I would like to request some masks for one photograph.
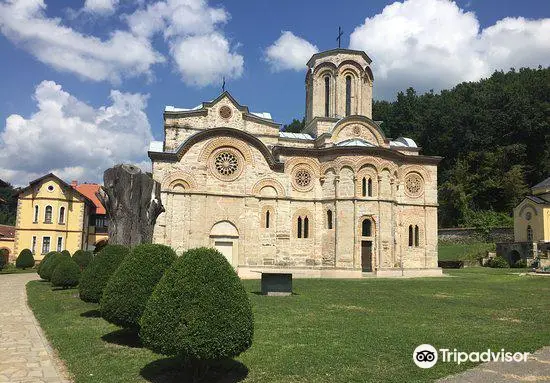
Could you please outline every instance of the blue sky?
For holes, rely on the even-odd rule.
[[[278,1],[258,0],[223,2],[195,0],[155,0],[138,2],[125,0],[0,0],[0,80],[3,88],[0,96],[0,177],[16,184],[24,184],[34,177],[53,170],[62,177],[97,180],[102,170],[114,162],[131,161],[147,166],[145,148],[151,139],[162,140],[162,112],[165,105],[191,107],[214,98],[220,93],[221,79],[226,76],[226,87],[238,101],[256,111],[269,111],[277,122],[285,123],[303,115],[305,62],[313,52],[335,48],[338,25],[344,29],[342,46],[365,50],[373,60],[375,99],[392,99],[397,91],[412,86],[421,91],[451,87],[462,81],[475,80],[488,75],[494,70],[523,66],[550,66],[550,2],[530,0],[520,1],[475,0],[451,2],[446,0],[368,1],[342,1],[337,5],[315,1]]]

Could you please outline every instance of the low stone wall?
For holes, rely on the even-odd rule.
[[[438,239],[440,242],[463,243],[483,241],[486,241],[482,234],[475,228],[443,228],[438,230]],[[490,242],[512,242],[514,239],[514,232],[512,227],[491,228],[490,237]]]

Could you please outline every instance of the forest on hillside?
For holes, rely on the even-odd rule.
[[[377,101],[373,102],[373,120],[383,121],[382,128],[388,137],[396,138],[401,136],[412,137],[422,149],[422,154],[442,156],[438,174],[439,204],[439,227],[464,226],[494,226],[511,224],[512,210],[529,191],[530,187],[550,176],[550,68],[495,71],[491,77],[475,82],[462,83],[450,90],[445,90],[438,94],[431,92],[419,95],[411,88],[397,94],[395,102]]]
[[[509,72],[495,71],[491,77],[475,82],[466,82],[439,93],[430,92],[420,95],[412,88],[398,93],[395,101],[373,101],[373,119],[380,122],[387,137],[396,138],[403,136],[413,138],[422,149],[422,154],[445,157],[439,167],[438,178],[439,200],[439,227],[469,226],[479,227],[512,225],[512,210],[529,191],[530,187],[550,176],[550,67],[534,69],[523,68],[518,71],[512,68]],[[303,129],[305,120],[294,119],[291,124],[283,126],[283,130],[296,132]]]

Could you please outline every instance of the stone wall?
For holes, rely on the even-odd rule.
[[[464,243],[484,241],[487,239],[475,228],[444,228],[442,229],[438,229],[438,235],[439,241],[454,243]],[[514,228],[502,227],[500,228],[493,228],[489,234],[490,242],[514,242]]]

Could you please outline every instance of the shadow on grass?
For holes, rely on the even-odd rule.
[[[252,291],[251,294],[259,295],[260,296],[273,297],[277,297],[277,295],[268,295],[264,294],[260,291]],[[278,297],[296,296],[300,295],[300,294],[293,292],[289,295],[281,295]]]
[[[178,358],[169,358],[161,359],[151,362],[141,369],[140,375],[148,381],[154,383],[190,383],[195,382],[192,369],[185,362]],[[198,381],[208,383],[233,383],[242,381],[247,377],[249,370],[245,365],[238,361],[230,359],[219,361],[213,361],[209,363],[206,374]]]
[[[81,317],[90,318],[100,318],[101,316],[101,314],[99,310],[97,309],[94,309],[87,311],[80,314]]]
[[[102,336],[101,339],[106,342],[118,345],[134,348],[139,348],[143,347],[137,330],[131,329],[125,329],[123,328],[109,333]]]

